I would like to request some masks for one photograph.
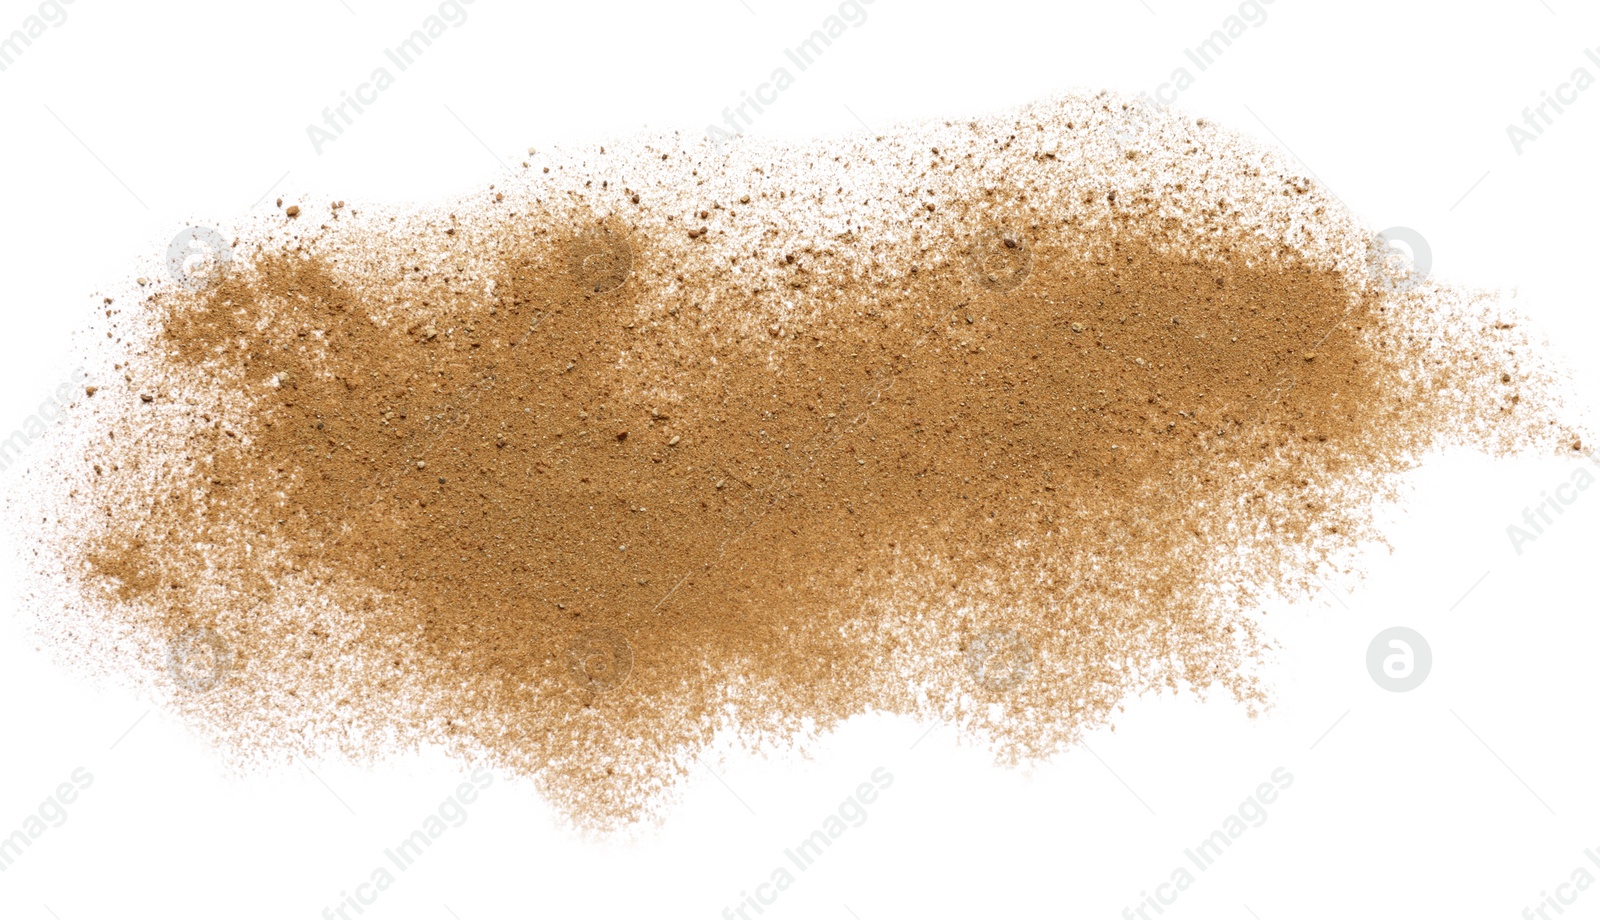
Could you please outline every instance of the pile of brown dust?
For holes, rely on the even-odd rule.
[[[28,476],[45,525],[38,568],[55,588],[40,628],[73,657],[155,689],[242,764],[297,755],[373,760],[426,745],[533,777],[578,824],[609,827],[662,813],[674,786],[716,738],[754,745],[803,740],[869,710],[951,721],[1010,760],[1048,756],[1109,719],[1127,696],[1153,691],[1221,692],[1254,712],[1268,700],[1253,671],[1270,644],[1255,616],[1266,598],[1301,594],[1314,573],[1374,539],[1372,512],[1423,454],[1439,449],[1579,451],[1582,442],[1557,420],[1559,380],[1496,299],[1423,280],[1294,166],[1213,126],[1108,96],[1056,100],[1002,116],[798,147],[654,137],[593,149],[537,154],[490,189],[439,209],[402,211],[305,200],[231,231],[229,258],[187,285],[164,279],[110,304],[98,386],[72,449]]]

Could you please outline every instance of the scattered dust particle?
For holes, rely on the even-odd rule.
[[[1372,233],[1282,157],[1184,117],[1104,95],[1056,99],[1008,114],[890,132],[861,148],[842,142],[722,151],[668,137],[641,138],[604,154],[559,150],[486,196],[408,211],[358,208],[317,229],[268,221],[242,234],[231,268],[202,291],[160,285],[105,347],[125,378],[164,396],[160,413],[98,404],[95,477],[64,459],[61,496],[40,495],[61,522],[47,584],[77,592],[48,627],[72,650],[91,637],[142,636],[103,660],[155,685],[241,764],[335,755],[369,761],[430,744],[530,777],[578,823],[610,827],[663,813],[694,759],[730,725],[742,745],[806,738],[868,711],[950,721],[1012,763],[1064,750],[1135,695],[1177,689],[1221,693],[1254,713],[1270,700],[1256,673],[1270,637],[1253,617],[1263,596],[1302,592],[1319,564],[1338,564],[1374,535],[1373,513],[1402,471],[1445,443],[1496,451],[1583,444],[1554,414],[1553,378],[1497,303],[1441,286],[1399,290],[1371,274]],[[169,682],[167,644],[203,630],[227,644],[236,667],[206,693]],[[1518,395],[1510,401],[1477,361],[1485,340],[1518,353]],[[627,437],[668,418],[694,438]],[[710,212],[759,201],[709,234]],[[1134,158],[1114,138],[1130,125],[1145,139]]]

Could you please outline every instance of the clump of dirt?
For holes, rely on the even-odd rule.
[[[1057,100],[1003,116],[811,146],[709,145],[665,137],[536,158],[488,191],[434,210],[296,206],[242,229],[213,270],[143,289],[101,357],[108,369],[81,447],[47,473],[44,571],[69,586],[42,629],[84,659],[156,688],[243,764],[293,754],[373,759],[426,744],[534,777],[578,823],[606,827],[661,813],[674,785],[720,732],[754,744],[807,738],[867,710],[954,721],[1009,760],[1047,756],[1111,717],[1128,695],[1170,689],[1225,693],[1253,712],[1268,700],[1253,667],[1270,645],[1254,615],[1265,597],[1300,592],[1319,565],[1339,565],[1373,533],[1372,511],[1419,456],[1439,448],[1579,450],[1578,436],[1557,421],[1559,381],[1492,297],[1454,292],[1416,275],[1309,179],[1273,155],[1198,121],[1105,96]]]

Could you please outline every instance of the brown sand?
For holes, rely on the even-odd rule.
[[[954,721],[1009,760],[1046,756],[1112,716],[1122,699],[1151,690],[1221,691],[1254,711],[1268,700],[1252,671],[1269,644],[1254,614],[1372,538],[1371,511],[1422,453],[1445,446],[1577,450],[1576,435],[1555,423],[1555,381],[1495,301],[1410,278],[1331,197],[1282,161],[1206,125],[1104,97],[1059,100],[986,121],[907,128],[890,136],[783,149],[747,142],[724,153],[674,137],[536,158],[498,187],[440,210],[394,211],[312,203],[239,231],[228,268],[197,291],[166,283],[108,311],[116,333],[81,446],[50,472],[48,572],[71,586],[41,628],[71,654],[157,688],[242,764],[297,754],[373,759],[427,744],[534,777],[578,823],[606,827],[661,812],[673,786],[720,731],[749,744],[802,740],[867,710]]]

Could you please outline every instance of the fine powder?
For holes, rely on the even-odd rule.
[[[1267,600],[1302,596],[1321,567],[1346,568],[1409,468],[1438,449],[1582,451],[1578,432],[1563,422],[1562,381],[1496,296],[1454,290],[1424,278],[1287,160],[1206,123],[1106,95],[1058,99],[980,121],[909,126],[886,135],[782,146],[745,138],[722,149],[676,135],[537,154],[491,188],[434,209],[301,202],[230,230],[231,252],[191,285],[166,279],[113,299],[94,392],[69,447],[27,474],[39,532],[40,630],[64,656],[170,701],[236,765],[333,756],[371,762],[425,747],[532,778],[576,825],[611,828],[662,815],[703,751],[800,745],[859,713],[884,712],[952,723],[1008,763],[1048,756],[1110,719],[1129,696],[1165,690],[1225,695],[1253,714],[1271,701],[1255,672],[1272,643],[1259,615]]]

